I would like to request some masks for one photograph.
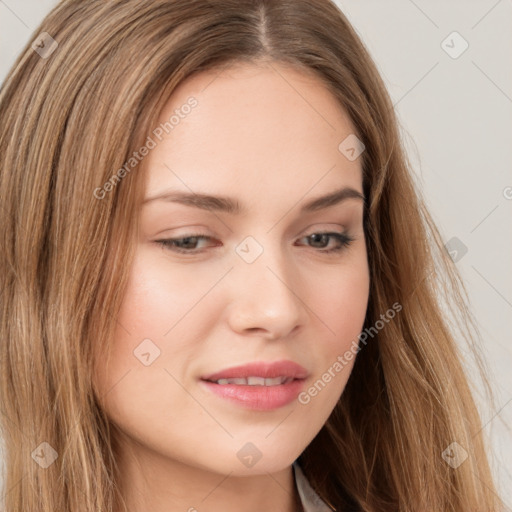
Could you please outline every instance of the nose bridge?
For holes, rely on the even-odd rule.
[[[248,237],[237,246],[236,251],[238,253],[235,271],[236,286],[233,291],[232,304],[232,319],[233,327],[238,330],[255,329],[262,329],[272,333],[274,337],[284,336],[302,321],[303,305],[299,297],[296,275],[291,262],[287,261],[278,243],[271,244],[272,236],[266,236],[264,242],[260,242],[253,237]]]

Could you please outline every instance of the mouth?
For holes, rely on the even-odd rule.
[[[230,403],[248,409],[263,411],[268,411],[283,407],[294,401],[303,388],[308,372],[305,368],[291,361],[280,361],[272,363],[253,363],[246,365],[229,368],[220,372],[202,377],[200,381],[202,386],[211,393],[226,400]]]
[[[211,382],[220,385],[231,385],[254,386],[277,386],[281,385],[286,384],[295,380],[293,377],[289,377],[283,376],[272,378],[267,378],[256,376],[251,376],[246,378],[242,377],[236,378],[223,378],[216,380],[206,380],[207,382]]]

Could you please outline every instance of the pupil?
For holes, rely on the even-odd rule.
[[[193,238],[195,237],[187,237],[183,239],[184,245],[188,247],[190,246],[190,241],[195,239]],[[192,242],[192,246],[194,245]]]
[[[323,238],[327,235],[321,234],[313,234],[312,236],[311,234],[311,238],[314,244],[314,242],[316,242],[321,241],[319,240]]]

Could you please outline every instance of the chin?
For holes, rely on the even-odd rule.
[[[219,454],[215,457],[215,470],[221,473],[226,474],[230,473],[234,476],[245,476],[280,472],[291,466],[304,449],[298,448],[295,443],[287,445],[281,442],[275,443],[276,442],[269,443],[267,439],[267,442],[239,442],[234,453],[231,450],[229,453]]]

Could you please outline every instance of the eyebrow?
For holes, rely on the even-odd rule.
[[[235,199],[225,196],[216,196],[199,193],[191,193],[179,191],[167,191],[160,194],[147,198],[143,201],[143,205],[155,201],[173,202],[189,206],[212,211],[224,212],[235,215],[239,215],[246,212],[245,208]],[[330,207],[350,199],[359,199],[365,202],[365,196],[358,191],[350,187],[344,187],[327,194],[310,200],[302,205],[300,212],[303,213],[313,212]]]

